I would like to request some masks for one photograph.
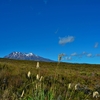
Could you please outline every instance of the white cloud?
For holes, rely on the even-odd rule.
[[[94,56],[99,57],[100,57],[100,54],[97,54]]]
[[[88,55],[87,53],[87,57],[92,57],[92,54],[90,52]]]
[[[48,0],[43,0],[44,3],[47,4]]]
[[[67,57],[64,59],[68,60],[72,60],[72,59],[71,55],[70,57]]]
[[[87,52],[83,51],[82,54],[83,55],[87,54]]]
[[[82,56],[87,55],[87,52],[83,51],[80,55],[79,53],[79,58],[82,58]]]
[[[94,48],[97,48],[99,44],[98,41],[96,44],[95,42]]]
[[[64,38],[59,37],[59,44],[63,45],[67,43],[73,42],[75,38],[73,36],[70,36],[66,37],[62,37]]]
[[[75,56],[79,55],[75,52],[71,54],[71,56]]]

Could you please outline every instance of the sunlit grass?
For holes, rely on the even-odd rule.
[[[98,100],[100,99],[99,94],[96,96],[93,96],[93,93],[89,94],[86,90],[90,90],[93,92],[98,91],[98,93],[100,93],[100,66],[98,65],[90,65],[82,64],[84,65],[78,64],[73,64],[61,63],[59,60],[59,63],[48,62],[41,62],[25,61],[21,61],[4,59],[0,59],[0,100]],[[80,84],[78,89],[76,91],[75,86],[75,85],[79,83]],[[71,83],[71,84],[70,88],[68,88],[69,83]]]

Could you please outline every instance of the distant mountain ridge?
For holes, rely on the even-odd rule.
[[[11,59],[22,60],[28,60],[41,61],[49,62],[53,62],[53,60],[49,60],[51,59],[41,57],[32,53],[27,53],[17,52],[13,52],[9,54],[4,57],[5,58]]]

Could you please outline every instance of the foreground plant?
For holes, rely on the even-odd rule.
[[[23,70],[23,73],[16,75],[15,76],[10,74],[10,75],[8,78],[9,72],[12,70],[7,70],[2,73],[2,71],[0,71],[0,80],[1,78],[0,85],[0,100],[100,100],[100,87],[99,82],[97,83],[94,85],[94,80],[95,80],[98,78],[99,81],[99,74],[95,74],[94,76],[85,76],[88,74],[79,74],[79,71],[86,70],[83,67],[79,68],[81,66],[75,67],[73,66],[75,65],[70,65],[70,67],[67,63],[68,66],[64,67],[63,65],[65,64],[61,63],[60,63],[62,59],[62,54],[58,55],[58,62],[56,67],[56,64],[52,67],[53,66],[48,67],[48,66],[43,69],[40,67],[43,63],[44,64],[42,61],[40,66],[40,64],[39,62],[35,63],[37,62],[34,63],[35,65],[32,64],[32,66],[29,70],[27,67],[25,69],[20,69]],[[7,79],[8,86],[5,88],[1,88],[5,86],[5,79]],[[51,73],[51,72],[53,68],[54,73]],[[43,70],[45,70],[43,75]],[[74,73],[69,73],[72,71]],[[92,75],[90,74],[89,74],[87,75]],[[34,66],[35,68],[32,67]],[[52,65],[52,63],[50,64]],[[23,66],[21,67],[23,68]],[[9,68],[11,68],[10,66]],[[47,67],[47,71],[46,69]],[[12,71],[14,71],[13,69]],[[65,73],[66,71],[66,75]],[[93,84],[94,86],[93,88]],[[98,68],[99,70],[99,67]],[[50,73],[52,74],[49,74]],[[96,75],[98,76],[95,76]]]

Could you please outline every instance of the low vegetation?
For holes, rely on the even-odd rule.
[[[80,64],[74,64],[58,62],[42,62],[30,61],[16,60],[4,59],[0,59],[0,100],[100,100],[100,65]]]

